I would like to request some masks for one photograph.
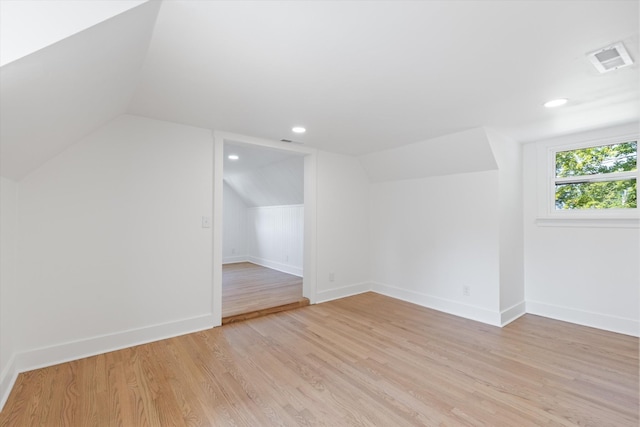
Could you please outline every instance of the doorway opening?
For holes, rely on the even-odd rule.
[[[214,231],[214,313],[215,309],[215,294],[219,295],[221,324],[228,323],[299,307],[313,303],[315,284],[312,272],[315,268],[310,240],[314,240],[315,204],[315,153],[303,148],[291,150],[276,143],[264,142],[258,144],[232,138],[216,138],[216,170],[222,165],[222,173],[216,174],[216,188],[221,196],[216,197],[216,206],[222,205],[221,221],[218,234]],[[216,234],[221,237],[220,242],[215,238]],[[214,222],[218,213],[214,211]],[[216,272],[220,280],[215,280]],[[216,290],[216,281],[220,289]]]

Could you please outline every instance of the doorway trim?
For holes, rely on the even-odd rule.
[[[213,170],[213,195],[212,248],[213,254],[212,277],[212,313],[214,326],[220,326],[222,321],[222,257],[223,207],[224,145],[225,141],[278,149],[303,154],[304,158],[304,229],[303,260],[303,296],[309,299],[311,305],[316,303],[316,255],[317,183],[317,150],[312,148],[227,132],[214,131]]]

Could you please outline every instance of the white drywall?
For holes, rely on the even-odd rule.
[[[39,51],[1,67],[0,74],[0,166],[4,177],[19,180],[67,148],[127,110],[133,91],[140,80],[139,75],[154,28],[155,20],[161,3],[152,0]],[[59,1],[38,1],[38,7],[55,8]],[[93,1],[71,1],[64,3],[84,4],[87,9],[92,8]],[[54,25],[64,25],[54,19]],[[6,3],[1,0],[0,8]]]
[[[372,277],[376,291],[443,311],[492,324],[499,324],[499,279],[499,177],[497,170],[372,184],[371,201]],[[469,296],[464,295],[464,286],[469,286]]]
[[[222,244],[223,252],[223,263],[227,263],[247,261],[247,207],[237,193],[231,187],[224,183],[223,188],[223,240]]]
[[[428,177],[489,170],[495,170],[497,166],[484,128],[479,127],[469,130],[455,133],[391,149],[384,150],[361,156],[360,158],[371,182],[379,182],[408,179],[414,179]]]
[[[87,2],[72,0],[41,1],[27,0],[3,0],[0,4],[0,67],[4,65],[59,41],[139,5],[148,0],[94,0]]]
[[[524,250],[522,198],[522,145],[491,130],[486,129],[487,135],[498,166],[500,207],[499,219],[500,235],[500,300],[501,324],[505,324],[524,314],[526,310],[524,296]]]
[[[355,157],[319,151],[317,157],[317,301],[324,301],[370,290],[369,263],[369,182],[360,162]]]
[[[568,143],[585,142],[637,132],[637,123],[630,126],[616,127],[524,145],[523,150],[525,282],[527,312],[576,323],[637,336],[639,332],[640,308],[640,232],[638,228],[622,228],[598,226],[576,226],[568,220],[565,226],[543,226],[535,222],[540,213],[539,204],[546,181],[546,151],[549,146]]]
[[[17,227],[17,184],[13,181],[0,176],[0,411],[8,395],[15,379],[15,373],[12,367],[11,359],[14,352],[13,337],[15,333],[15,322],[11,317],[15,312],[15,294],[17,287],[15,271],[15,242]]]
[[[248,260],[256,264],[298,276],[303,277],[304,212],[304,205],[291,205],[289,206],[278,206],[256,207],[247,209],[247,248]]]
[[[210,228],[202,228],[202,217],[212,215],[212,133],[206,130],[132,116],[120,116],[48,162],[20,182],[18,202],[20,231],[18,242],[18,278],[20,285],[14,301],[16,316],[12,321],[16,328],[14,347],[19,357],[18,369],[26,369],[205,328],[213,325],[211,284],[212,264],[212,234]]]

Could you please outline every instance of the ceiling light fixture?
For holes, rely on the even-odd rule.
[[[231,160],[235,161],[239,159],[239,156],[235,154],[232,154],[228,156],[228,159]]]
[[[306,129],[304,127],[296,126],[297,127],[293,127],[292,130],[294,133],[298,133],[301,134],[306,132]]]
[[[552,108],[557,107],[564,105],[568,102],[568,99],[564,98],[561,98],[557,99],[551,100],[545,103],[544,102],[544,107],[548,108]]]

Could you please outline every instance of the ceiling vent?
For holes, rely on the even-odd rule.
[[[601,73],[612,71],[633,64],[633,61],[624,46],[622,42],[619,42],[614,44],[587,54],[587,56],[597,70]]]

